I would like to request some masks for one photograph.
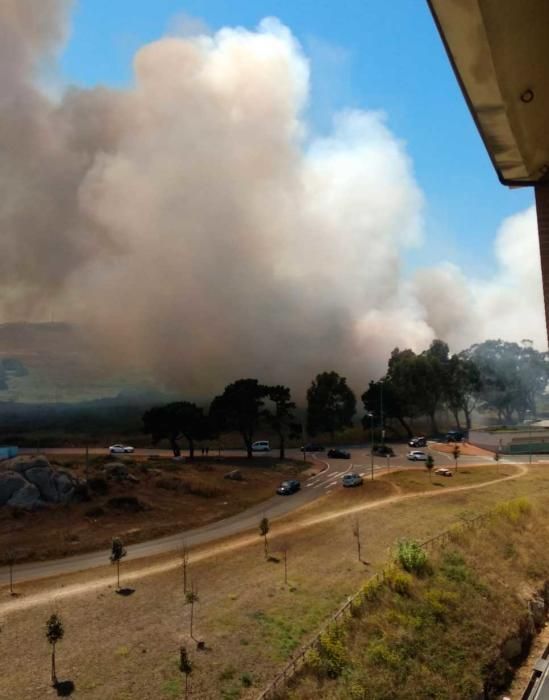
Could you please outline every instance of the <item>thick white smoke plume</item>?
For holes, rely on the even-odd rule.
[[[332,135],[319,139],[309,135],[305,115],[310,86],[308,61],[288,29],[272,18],[263,21],[255,32],[226,28],[211,36],[165,38],[142,48],[134,58],[135,84],[125,91],[69,89],[58,102],[44,95],[35,74],[45,58],[50,58],[62,37],[67,3],[61,0],[2,0],[0,7],[0,321],[56,318],[73,321],[91,329],[114,363],[142,366],[146,372],[193,395],[219,390],[224,383],[244,375],[302,388],[318,370],[337,369],[364,387],[368,379],[383,372],[388,353],[395,345],[421,350],[435,337],[446,338],[455,350],[488,336],[531,337],[545,345],[534,214],[529,211],[504,223],[496,247],[502,270],[491,281],[475,284],[450,264],[422,271],[413,282],[404,280],[400,260],[405,248],[422,244],[422,198],[403,145],[392,135],[379,113],[351,111],[336,115]]]

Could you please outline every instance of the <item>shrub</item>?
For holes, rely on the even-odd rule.
[[[366,652],[368,660],[377,665],[383,665],[393,669],[399,668],[402,660],[400,656],[395,650],[388,647],[385,641],[381,640],[376,640],[369,643]]]
[[[362,589],[362,594],[365,600],[370,602],[376,600],[379,596],[382,589],[383,589],[384,583],[380,578],[375,577],[367,581],[364,585]]]
[[[249,673],[243,673],[241,677],[241,682],[243,686],[247,688],[252,686],[253,682],[251,677]]]
[[[345,633],[342,626],[334,623],[328,627],[326,631],[321,634],[315,648],[308,653],[307,658],[307,662],[312,669],[320,676],[326,676],[330,678],[337,678],[342,672],[349,662],[348,654],[345,644]]]
[[[466,564],[462,556],[457,551],[449,551],[444,553],[440,567],[441,573],[448,579],[455,582],[463,582],[471,580],[471,573]]]
[[[420,576],[428,572],[429,568],[428,561],[426,553],[420,544],[412,540],[401,540],[398,545],[397,556],[397,560],[404,570]]]
[[[494,509],[495,515],[503,518],[516,525],[521,520],[523,516],[530,514],[532,508],[529,500],[525,497],[521,497],[500,504]]]
[[[399,569],[395,566],[390,566],[385,571],[385,580],[390,589],[402,596],[408,596],[410,593],[412,581],[412,576],[408,573]]]

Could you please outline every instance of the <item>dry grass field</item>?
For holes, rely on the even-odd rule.
[[[122,564],[122,584],[136,590],[128,597],[115,594],[113,570],[107,567],[58,579],[16,586],[20,596],[12,600],[4,589],[0,605],[2,698],[13,700],[41,700],[57,696],[49,684],[49,647],[44,634],[45,619],[55,610],[65,623],[65,638],[58,645],[59,679],[71,679],[75,685],[73,697],[94,700],[158,700],[183,697],[182,678],[177,665],[179,645],[186,644],[194,664],[191,698],[252,698],[341,603],[386,562],[396,541],[402,537],[429,538],[457,520],[486,511],[500,501],[527,494],[534,504],[549,498],[548,466],[516,467],[506,464],[496,476],[493,467],[468,468],[442,489],[430,485],[426,472],[402,472],[354,490],[340,490],[272,524],[269,540],[271,554],[280,560],[283,547],[288,549],[289,585],[285,585],[282,561],[266,561],[258,531],[191,551],[189,571],[199,597],[194,607],[194,637],[205,642],[206,649],[198,652],[189,636],[190,606],[185,604],[180,562],[171,555],[144,561],[127,561]],[[361,531],[363,563],[358,561],[352,526],[358,517]],[[415,492],[414,478],[421,478],[427,493]]]
[[[175,462],[170,459],[123,458],[111,457],[93,457],[90,461],[89,476],[104,485],[106,492],[90,490],[90,501],[52,507],[34,512],[15,511],[5,508],[0,509],[0,565],[7,550],[15,552],[19,561],[52,558],[108,547],[113,536],[119,536],[128,544],[203,525],[237,513],[272,496],[281,480],[297,475],[306,465],[301,461],[281,461],[269,457],[253,460],[233,458],[197,458],[193,463]],[[104,468],[110,463],[124,463],[135,481],[106,479]],[[80,477],[84,476],[83,459],[55,458],[51,463]],[[137,508],[117,506],[117,498],[135,497]],[[236,467],[241,471],[242,481],[235,481],[222,478]]]

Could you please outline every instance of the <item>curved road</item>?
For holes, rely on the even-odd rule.
[[[302,483],[302,490],[288,497],[274,496],[235,515],[198,528],[127,546],[129,558],[135,559],[178,550],[184,545],[189,548],[257,528],[259,518],[266,516],[272,521],[340,487],[341,477],[348,472],[358,472],[367,480],[372,475],[370,454],[367,446],[350,446],[351,460],[339,460],[329,459],[322,453],[311,455],[318,464],[319,471]],[[85,570],[105,565],[111,551],[101,550],[54,560],[30,562],[17,565],[16,578],[18,582]],[[409,448],[405,445],[395,445],[396,456],[390,459],[374,457],[374,473],[385,472],[393,467],[417,467],[420,463],[410,462],[405,458]],[[39,451],[43,455],[85,455],[85,448],[49,448]],[[172,454],[170,450],[152,450],[140,449],[135,451],[135,455],[157,455],[168,456]],[[7,584],[10,580],[7,566],[0,569],[0,585]],[[477,463],[484,459],[479,457],[460,457],[460,464]],[[436,452],[437,463],[446,458],[452,463],[452,456]],[[302,455],[298,450],[288,450],[288,456],[298,460]],[[95,448],[88,451],[95,456],[108,453],[105,449]],[[223,455],[242,456],[242,451],[224,451]],[[36,449],[21,450],[22,454],[36,454]]]

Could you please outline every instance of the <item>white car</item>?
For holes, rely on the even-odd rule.
[[[109,447],[109,452],[112,454],[120,453],[124,453],[128,454],[134,452],[134,447],[120,444],[116,444]]]
[[[257,441],[253,443],[252,444],[252,451],[255,452],[267,452],[271,450],[270,446],[269,441],[263,440],[259,441]]]
[[[435,470],[435,474],[446,477],[451,477],[453,476],[452,472],[449,469],[445,468],[439,468]]]
[[[426,453],[422,451],[414,450],[415,451],[410,451],[407,456],[407,459],[411,461],[426,461],[427,457]]]

